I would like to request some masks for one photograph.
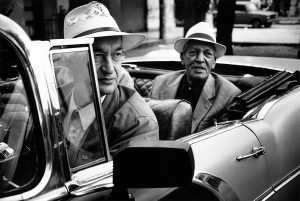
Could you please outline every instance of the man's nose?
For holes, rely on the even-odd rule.
[[[114,65],[112,59],[110,55],[107,55],[105,61],[103,66],[102,64],[102,71],[104,71],[106,73],[113,73],[114,71]]]
[[[196,57],[196,60],[200,61],[204,61],[204,55],[202,51],[199,51]]]

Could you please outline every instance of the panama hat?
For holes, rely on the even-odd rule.
[[[180,38],[175,41],[174,46],[175,50],[180,53],[183,51],[183,48],[186,43],[190,40],[193,40],[202,41],[206,43],[208,43],[214,46],[216,51],[216,58],[220,58],[221,57],[225,54],[226,50],[226,47],[223,45],[216,42],[216,38],[212,28],[208,23],[204,22],[200,22],[198,23],[189,29],[185,37],[186,38]]]
[[[134,33],[130,33],[122,32],[119,28],[116,22],[108,10],[103,4],[96,1],[93,1],[89,3],[78,7],[72,10],[65,16],[64,23],[64,38],[92,37],[95,38],[101,37],[118,36],[122,36],[122,47],[124,51],[134,48],[140,45],[144,40],[146,36],[144,34]]]

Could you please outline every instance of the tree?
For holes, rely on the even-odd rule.
[[[216,38],[217,42],[222,44],[226,46],[226,54],[228,55],[232,55],[234,54],[232,46],[232,33],[234,25],[235,15],[235,4],[236,0],[219,0],[217,7],[217,11],[218,10],[216,23],[217,31]]]

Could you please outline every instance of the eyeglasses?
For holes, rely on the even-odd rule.
[[[189,58],[192,59],[198,56],[201,52],[200,50],[190,50],[186,51],[185,55]],[[204,50],[206,51],[203,51],[204,58],[205,57],[209,59],[211,59],[215,57],[215,55],[213,51],[209,50]]]
[[[94,57],[96,62],[100,62],[101,63],[105,62],[107,57],[110,56],[112,60],[113,63],[119,63],[124,60],[126,55],[125,52],[122,51],[110,53],[111,54],[95,51],[94,52]]]

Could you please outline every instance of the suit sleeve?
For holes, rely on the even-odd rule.
[[[109,140],[111,153],[113,156],[125,147],[130,141],[135,140],[159,140],[159,129],[156,117],[151,109],[148,105],[143,99],[138,97],[128,102],[126,102],[114,116],[113,124],[110,130]]]
[[[158,81],[159,77],[156,77],[152,82],[151,92],[150,90],[148,97],[156,99],[159,99],[159,95],[158,97],[159,92],[157,84],[158,83],[157,79]]]

